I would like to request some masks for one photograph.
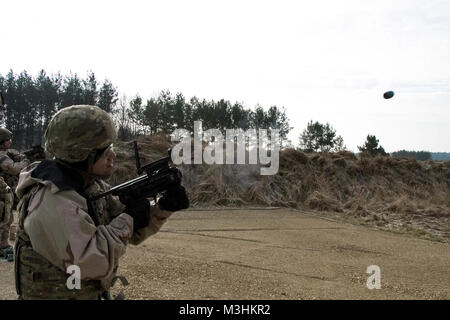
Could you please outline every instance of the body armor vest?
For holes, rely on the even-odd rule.
[[[67,279],[71,276],[55,266],[42,256],[33,250],[30,240],[24,229],[24,222],[28,212],[28,205],[31,198],[39,189],[40,185],[38,184],[25,193],[18,204],[19,220],[14,251],[16,291],[20,298],[25,299],[79,299],[84,300],[97,299],[100,295],[108,290],[115,274],[109,279],[103,281],[97,280],[81,280],[81,289],[68,289],[67,284]],[[107,215],[106,208],[106,199],[101,199],[93,205],[89,205],[89,214],[97,224],[107,224],[110,222]],[[92,194],[97,191],[96,187],[90,187],[85,190],[86,196]],[[92,184],[98,187],[97,183]]]

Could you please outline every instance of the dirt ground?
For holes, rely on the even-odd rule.
[[[317,216],[309,212],[286,209],[189,210],[175,213],[159,233],[138,246],[129,246],[126,254],[121,260],[119,275],[125,276],[130,284],[123,288],[127,299],[450,299],[450,244],[416,238],[411,235],[388,232]],[[0,299],[15,299],[13,264],[1,260],[0,265]],[[368,267],[373,265],[380,267],[381,289],[368,289],[366,282],[371,275],[366,272]]]

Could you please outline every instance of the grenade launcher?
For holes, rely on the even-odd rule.
[[[134,146],[137,171],[138,174],[145,172],[145,174],[114,187],[107,191],[94,196],[89,199],[89,201],[94,201],[100,198],[111,194],[119,197],[119,199],[124,205],[137,199],[146,198],[154,198],[156,201],[156,196],[160,193],[165,191],[169,185],[180,183],[182,176],[181,172],[175,167],[169,166],[172,161],[171,156],[171,148],[168,152],[169,156],[150,163],[141,167],[138,146],[136,141],[134,141]]]

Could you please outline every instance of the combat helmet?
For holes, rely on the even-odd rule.
[[[12,139],[12,132],[5,128],[0,128],[0,143],[1,143],[8,140]]]
[[[71,163],[81,162],[88,159],[89,155],[96,152],[98,150],[106,148],[114,142],[117,136],[116,130],[112,119],[108,113],[96,106],[86,105],[75,105],[61,109],[55,114],[51,120],[45,132],[45,150],[51,155],[58,159]]]

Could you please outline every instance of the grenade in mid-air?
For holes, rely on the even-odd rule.
[[[389,99],[393,97],[394,96],[394,92],[392,91],[388,91],[383,94],[384,99]]]

